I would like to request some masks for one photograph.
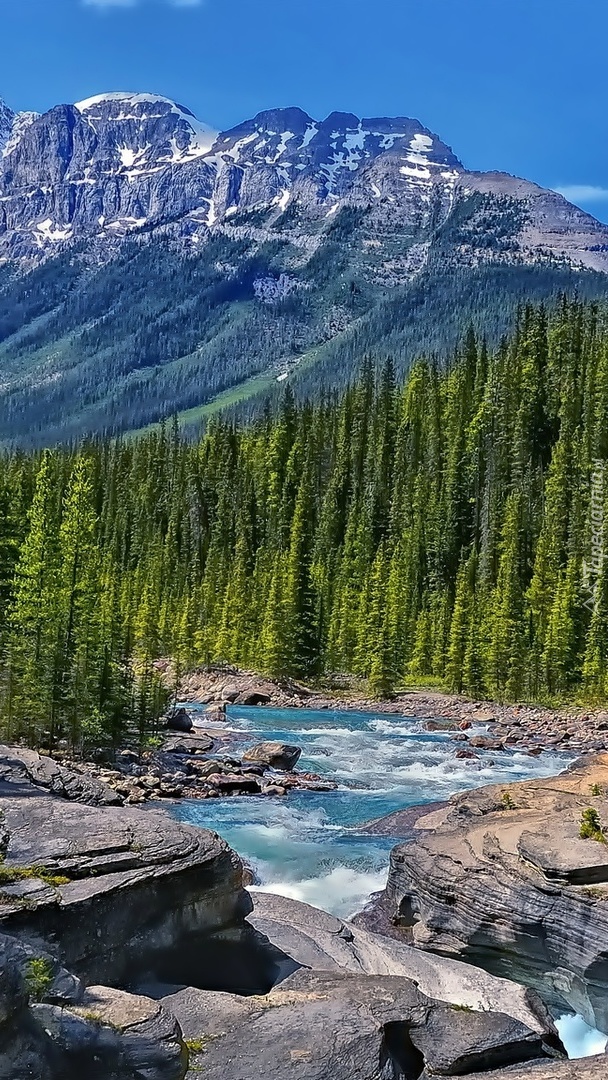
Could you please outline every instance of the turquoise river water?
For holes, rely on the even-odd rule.
[[[350,711],[230,707],[228,725],[242,749],[250,743],[268,739],[297,744],[303,751],[298,767],[319,774],[338,783],[335,791],[320,793],[296,791],[283,798],[237,797],[206,801],[186,800],[175,806],[174,813],[183,821],[217,830],[255,871],[256,888],[302,900],[346,918],[362,908],[372,893],[384,887],[393,837],[372,835],[364,831],[365,824],[401,808],[445,799],[457,791],[484,785],[552,775],[567,767],[572,758],[559,753],[547,753],[535,758],[521,752],[479,752],[478,759],[456,759],[450,733],[426,731],[422,720]],[[586,1026],[580,1017],[564,1017],[558,1025],[572,1057],[600,1052],[606,1044],[606,1037]]]

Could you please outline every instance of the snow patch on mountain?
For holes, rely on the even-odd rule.
[[[179,148],[176,143],[171,159],[174,163],[188,160],[209,153],[217,138],[218,132],[213,128],[197,119],[191,111],[169,98],[159,95],[143,93],[115,92],[107,92],[76,103],[74,107],[92,123],[106,119],[112,122],[131,121],[142,122],[160,119],[168,115],[175,115],[191,130],[190,143],[184,148]],[[157,107],[153,112],[148,106]]]

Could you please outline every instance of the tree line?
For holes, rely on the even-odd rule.
[[[196,665],[222,660],[282,677],[344,672],[367,678],[374,694],[389,693],[408,678],[437,680],[453,690],[508,699],[571,696],[604,701],[608,690],[608,550],[605,467],[608,460],[608,326],[598,307],[564,298],[553,313],[530,306],[520,311],[513,333],[492,351],[471,332],[446,367],[421,358],[399,385],[390,359],[379,370],[367,359],[356,382],[342,394],[298,405],[287,387],[280,408],[245,426],[218,419],[196,443],[182,439],[175,423],[138,440],[90,441],[68,449],[6,453],[0,460],[0,729],[3,737],[47,745],[66,738],[75,748],[119,742],[135,731],[143,741],[153,729],[168,697],[155,661],[171,656],[177,676]]]

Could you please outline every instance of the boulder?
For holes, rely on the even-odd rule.
[[[247,920],[284,955],[300,965],[317,970],[381,976],[389,975],[412,979],[427,997],[477,1011],[507,1014],[537,1033],[558,1051],[563,1049],[553,1022],[543,1002],[536,993],[505,979],[496,977],[474,966],[421,951],[342,920],[301,902],[267,893],[256,892],[252,894],[254,910]]]
[[[608,753],[579,763],[558,777],[492,786],[454,796],[446,807],[419,818],[413,827],[414,842],[401,844],[393,849],[385,899],[391,923],[400,925],[402,939],[417,947],[475,963],[495,973],[537,988],[549,1005],[581,1013],[592,1026],[608,1032],[608,846],[595,840],[579,838],[582,816],[587,808],[595,808],[602,823],[608,823]]]
[[[223,773],[213,773],[207,777],[207,783],[213,785],[220,793],[231,794],[259,794],[262,789],[260,781],[257,777],[250,775],[245,775],[238,773]]]
[[[203,716],[206,723],[225,723],[227,719],[226,705],[216,703],[209,706],[204,712]]]
[[[180,823],[167,815],[129,807],[89,807],[56,798],[15,777],[13,782],[0,783],[5,822],[9,835],[5,867],[31,868],[25,879],[1,887],[0,930],[25,941],[53,942],[65,967],[87,982],[123,984],[139,967],[154,966],[157,957],[178,946],[192,934],[211,934],[228,927],[240,926],[252,902],[242,888],[242,862],[217,834]],[[44,867],[43,880],[32,871]]]
[[[548,1057],[540,1037],[518,1021],[503,1015],[469,1011],[432,1001],[410,979],[302,970],[291,975],[262,999],[186,990],[166,996],[162,1001],[178,1018],[187,1037],[198,1044],[200,1053],[192,1063],[202,1069],[206,1080],[333,1080],[382,1080],[455,1075]]]
[[[91,986],[86,992],[80,1005],[62,1009],[46,1004],[31,1005],[34,1018],[50,1037],[56,1053],[64,1059],[65,1077],[86,1075],[87,1080],[129,1080],[136,1077],[144,1077],[148,1080],[183,1080],[188,1067],[188,1053],[178,1021],[159,1002],[104,986]]]
[[[245,751],[242,758],[247,761],[265,763],[268,767],[283,771],[292,771],[301,756],[301,748],[292,745],[269,741],[256,744]]]
[[[199,733],[189,732],[182,735],[170,736],[164,740],[162,747],[162,752],[172,754],[188,754],[207,753],[213,749],[213,739],[205,733]]]
[[[469,738],[469,745],[478,749],[494,751],[501,751],[506,749],[502,740],[485,736],[474,736]]]
[[[147,1080],[183,1080],[187,1066],[187,1050],[177,1021],[157,1002],[103,986],[84,989],[79,979],[63,969],[49,953],[24,945],[5,935],[0,935],[0,1080],[109,1080],[130,1080],[145,1076]]]
[[[181,732],[190,732],[193,727],[193,722],[191,716],[184,707],[174,710],[166,717],[166,727],[171,730]]]

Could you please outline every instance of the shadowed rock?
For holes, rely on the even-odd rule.
[[[467,1074],[482,1067],[493,1068],[545,1056],[541,1038],[519,1022],[503,1015],[470,1012],[431,1001],[408,979],[299,970],[264,998],[247,998],[183,991],[164,997],[164,1004],[178,1017],[188,1038],[204,1036],[200,1064],[207,1080],[309,1080],[410,1080],[439,1075]]]

